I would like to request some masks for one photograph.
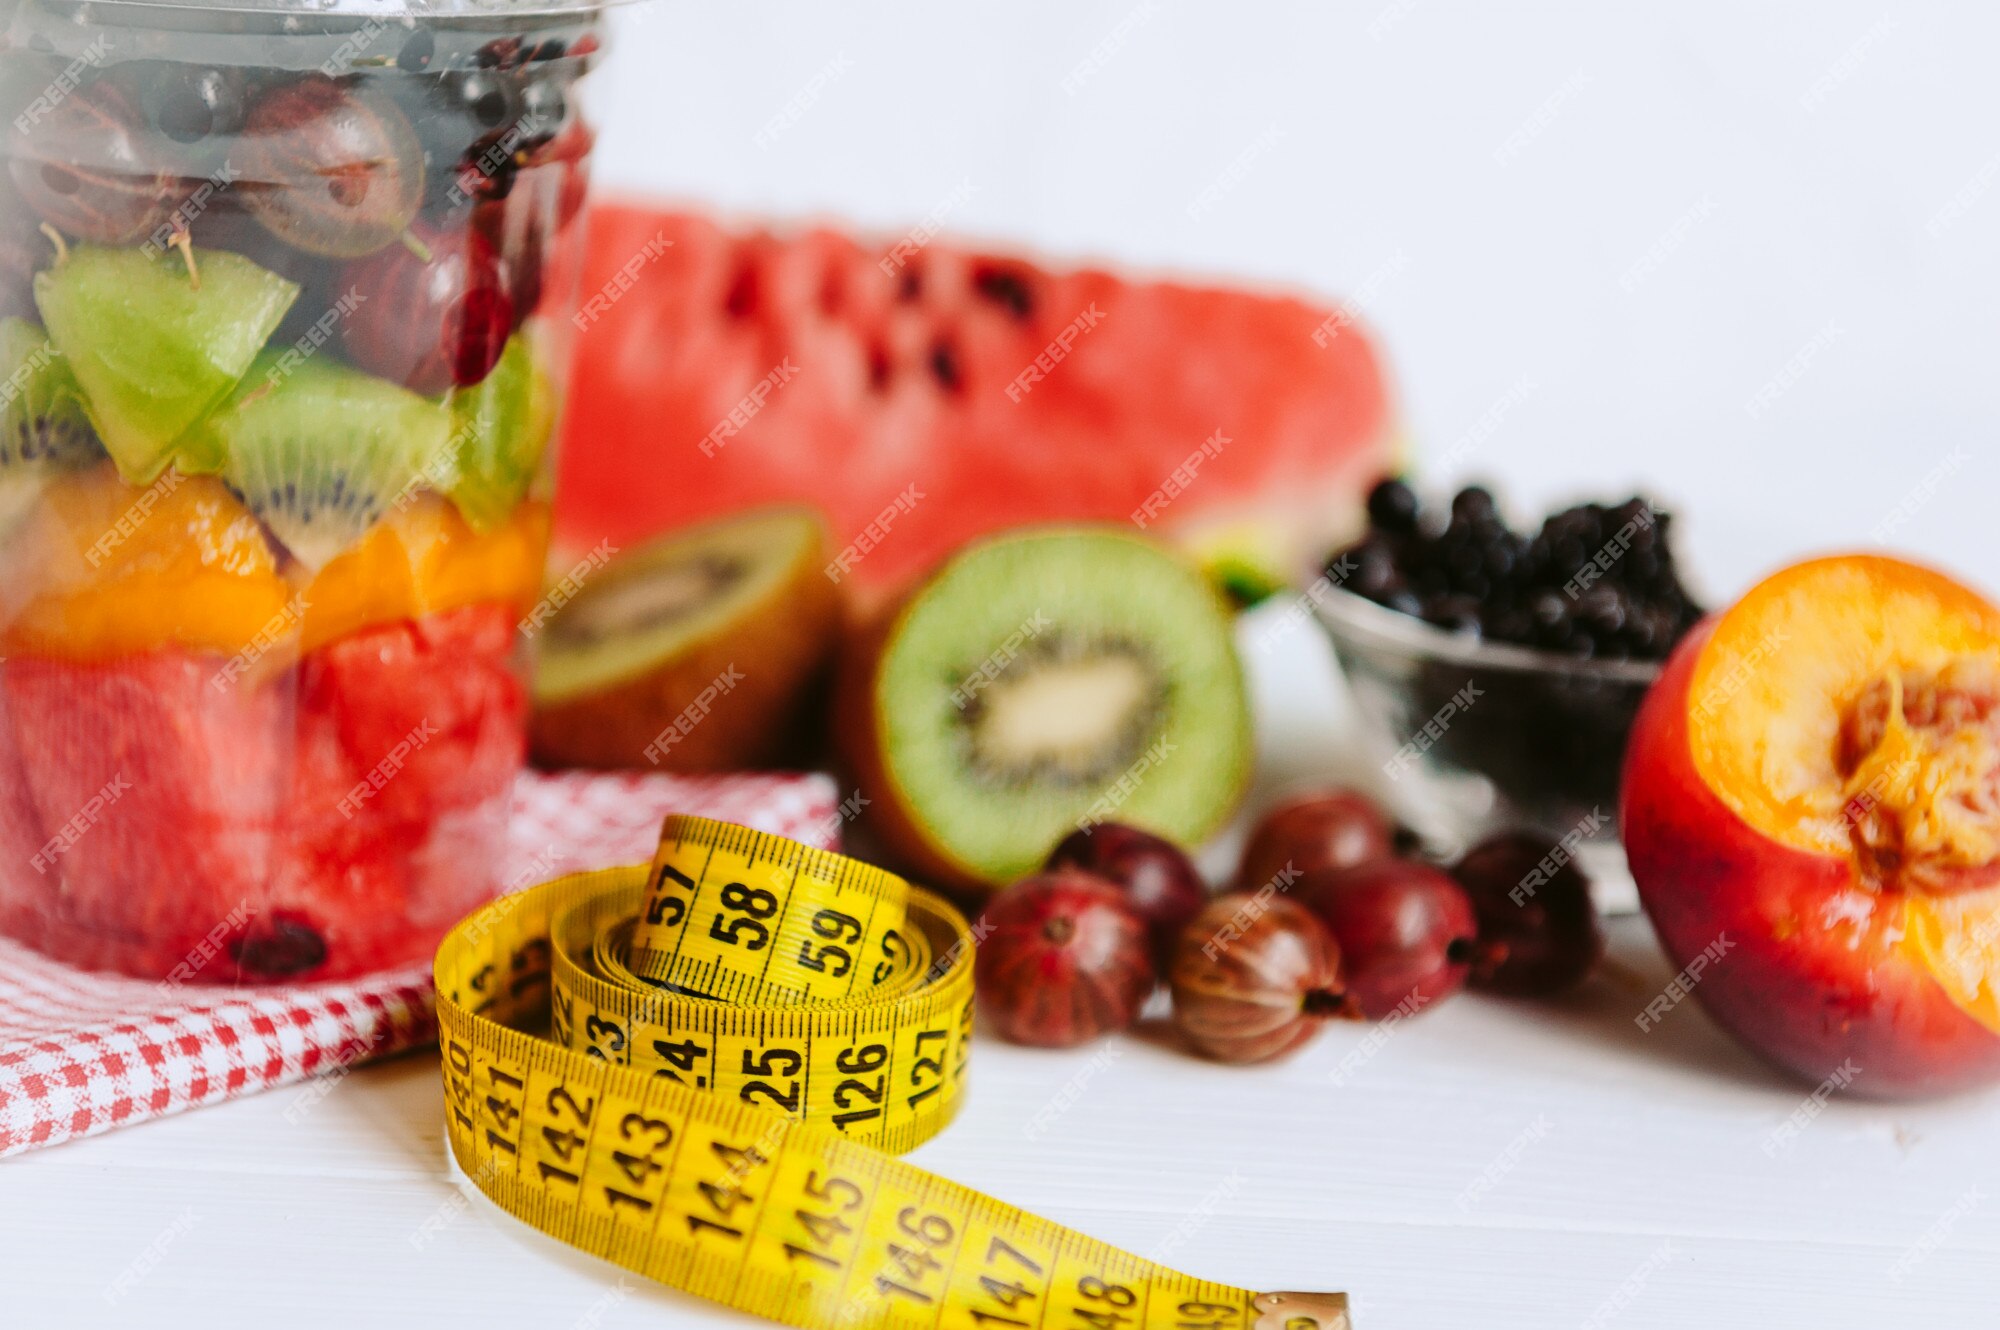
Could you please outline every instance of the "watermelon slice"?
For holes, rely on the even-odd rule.
[[[190,959],[196,983],[343,978],[425,958],[445,927],[494,890],[513,776],[523,760],[525,691],[512,670],[514,615],[509,606],[482,604],[359,632],[306,655],[295,668],[267,681],[218,686],[227,658],[211,653],[167,650],[91,664],[27,658],[0,666],[0,865],[0,929],[78,966],[161,979]]]
[[[1394,426],[1382,367],[1370,336],[1350,316],[1294,298],[1041,268],[1023,259],[936,244],[883,246],[821,228],[787,239],[762,231],[729,231],[699,216],[615,203],[595,208],[581,287],[580,336],[560,461],[556,539],[564,550],[630,544],[664,529],[770,502],[811,502],[826,511],[837,548],[853,543],[837,576],[866,592],[894,588],[973,536],[1024,523],[1077,519],[1129,521],[1183,538],[1213,562],[1242,565],[1282,581],[1296,576],[1354,523],[1365,488],[1392,465]]]

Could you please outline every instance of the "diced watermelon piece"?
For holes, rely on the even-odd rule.
[[[320,979],[355,975],[419,959],[434,942],[434,935],[415,936],[409,922],[411,880],[406,855],[422,833],[413,828],[384,825],[366,816],[304,828],[288,823],[285,841],[267,885],[263,915],[252,928],[246,958],[250,974],[268,949],[271,963],[264,968],[290,971],[289,946],[319,947],[324,962],[286,977]]]
[[[342,978],[424,958],[444,929],[495,889],[513,778],[522,761],[525,692],[510,666],[515,643],[511,608],[482,604],[359,633],[307,655],[296,668],[266,682],[228,681],[222,656],[167,650],[101,664],[15,659],[0,667],[0,861],[23,866],[0,872],[0,929],[71,963],[156,978],[180,975],[201,983]]]
[[[565,550],[632,543],[654,532],[762,503],[797,500],[824,508],[838,543],[866,541],[850,577],[862,589],[892,589],[970,538],[1013,525],[1054,520],[1133,521],[1181,537],[1209,557],[1242,560],[1279,579],[1296,576],[1354,523],[1364,489],[1393,463],[1393,422],[1382,368],[1370,336],[1350,315],[1295,298],[1044,268],[1018,257],[972,252],[945,244],[886,246],[822,229],[783,239],[649,206],[609,204],[594,209],[582,286],[585,299],[561,456],[556,538]]]
[[[163,976],[192,954],[210,929],[258,910],[271,867],[276,820],[289,744],[282,698],[274,690],[215,688],[221,657],[170,651],[144,654],[106,665],[34,659],[9,660],[0,678],[44,841],[29,851],[51,948],[73,963],[120,965],[130,954],[149,957],[153,974]]]
[[[299,702],[302,742],[322,744],[322,727],[337,733],[345,761],[343,784],[302,793],[298,806],[303,817],[369,812],[377,821],[427,823],[444,810],[474,806],[506,790],[523,762],[526,690],[509,663],[514,645],[514,617],[505,607],[482,605],[366,630],[312,652],[301,664]]]
[[[19,755],[5,687],[0,685],[0,933],[30,938],[39,930],[44,889],[31,858],[46,844],[41,822]]]

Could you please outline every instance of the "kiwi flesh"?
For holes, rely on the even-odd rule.
[[[827,536],[816,512],[780,507],[754,510],[675,532],[627,552],[593,552],[566,568],[557,560],[550,592],[525,623],[537,654],[530,746],[543,765],[695,772],[751,768],[804,758],[817,734],[814,722],[838,640],[842,608],[837,587],[824,574]]]
[[[554,425],[554,392],[525,335],[517,334],[508,341],[496,365],[477,386],[455,389],[449,397],[452,449],[447,492],[460,513],[476,531],[489,531],[504,522],[535,481]]]
[[[1161,545],[1114,529],[1048,528],[993,539],[960,552],[850,648],[843,661],[834,722],[844,757],[867,803],[861,817],[882,851],[929,881],[977,892],[1003,885],[1036,869],[1062,836],[1104,820],[1132,823],[1186,845],[1199,844],[1230,816],[1252,772],[1253,744],[1244,677],[1233,646],[1231,612],[1200,571]]]
[[[223,479],[295,559],[315,570],[352,545],[435,467],[449,442],[449,420],[443,405],[320,356],[297,363],[282,355],[265,355],[254,364],[234,396],[202,426],[197,450],[214,461]]]
[[[66,362],[39,327],[20,318],[0,318],[0,534],[12,529],[40,495],[45,480],[53,474],[102,459],[105,453],[84,411],[81,393]]]
[[[128,484],[149,485],[174,457],[177,441],[230,395],[298,295],[297,286],[231,251],[194,251],[199,283],[177,251],[155,258],[138,249],[70,248],[34,279],[34,296],[50,339],[69,363],[96,431]]]

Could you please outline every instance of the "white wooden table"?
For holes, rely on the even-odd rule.
[[[1600,979],[1558,1006],[1459,997],[1377,1039],[1365,1027],[1335,1026],[1293,1061],[1254,1070],[1214,1067],[1176,1051],[1154,1026],[1079,1053],[1042,1053],[980,1039],[969,1103],[956,1125],[913,1157],[924,1166],[1130,1249],[1251,1288],[1347,1288],[1361,1330],[1584,1327],[1949,1328],[2000,1324],[2000,1095],[1910,1107],[1834,1102],[1778,1149],[1771,1133],[1801,1107],[1806,1090],[1770,1076],[1687,1003],[1649,1034],[1632,1019],[1669,975],[1640,918],[1614,922],[1612,954],[1630,976]],[[331,1089],[296,1087],[0,1162],[0,1327],[283,1325],[286,1329],[444,1323],[537,1328],[750,1324],[747,1318],[646,1283],[534,1233],[456,1182],[444,1148],[435,1055],[427,1050],[359,1070]],[[1340,724],[1316,638],[1292,663],[1259,682],[1267,717],[1280,702],[1287,722],[1267,748],[1273,780],[1325,763]],[[1075,1101],[1031,1141],[1025,1126],[1058,1096]]]

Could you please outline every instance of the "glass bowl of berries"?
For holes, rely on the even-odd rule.
[[[202,982],[316,981],[427,959],[444,927],[499,888],[504,824],[524,749],[526,698],[519,620],[540,595],[553,438],[580,256],[579,211],[593,136],[578,99],[600,52],[602,6],[561,0],[0,0],[0,568],[0,931],[80,966]]]
[[[1511,529],[1486,488],[1465,487],[1445,506],[1427,507],[1405,481],[1391,478],[1369,493],[1369,528],[1359,540],[1333,553],[1307,595],[1332,644],[1352,696],[1361,738],[1383,773],[1382,791],[1399,816],[1437,853],[1454,857],[1495,831],[1532,827],[1548,834],[1565,860],[1575,857],[1616,904],[1629,884],[1617,838],[1618,789],[1625,742],[1639,705],[1672,647],[1703,613],[1681,583],[1669,544],[1670,515],[1642,498],[1576,505],[1550,516],[1531,532]]]

